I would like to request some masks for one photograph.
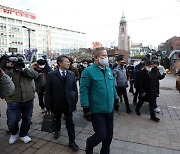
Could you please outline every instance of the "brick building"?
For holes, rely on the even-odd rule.
[[[112,49],[108,50],[108,55],[111,62],[114,62],[116,57],[118,56],[122,56],[126,63],[127,64],[128,64],[129,52],[126,50],[124,50],[116,48],[114,49]]]
[[[175,36],[169,39],[164,43],[161,43],[158,47],[158,51],[166,51],[166,54],[169,56],[173,50],[180,50],[180,37]]]

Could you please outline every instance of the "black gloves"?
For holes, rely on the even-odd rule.
[[[119,104],[119,99],[115,99],[114,102],[114,109],[115,111],[119,111],[119,106],[120,102]]]
[[[83,108],[84,116],[84,117],[87,121],[91,121],[91,112],[89,108]]]
[[[114,102],[114,103],[115,106],[119,106],[120,102],[119,104],[119,99],[115,99]]]

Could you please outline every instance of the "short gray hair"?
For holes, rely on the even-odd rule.
[[[105,50],[104,47],[99,47],[101,48],[95,48],[93,52],[93,55],[94,57],[99,55],[99,52]]]

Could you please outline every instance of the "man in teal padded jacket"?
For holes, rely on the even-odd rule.
[[[95,134],[88,138],[86,144],[86,154],[92,154],[93,152],[93,148],[102,142],[102,147],[100,153],[103,154],[109,154],[110,152],[110,145],[112,140],[113,134],[113,113],[114,101],[119,101],[119,98],[116,91],[114,83],[114,79],[113,74],[111,70],[108,66],[108,58],[107,51],[102,48],[97,48],[94,52],[94,56],[95,62],[92,66],[85,68],[82,73],[80,83],[80,101],[84,112],[84,116],[87,120],[92,121],[92,124]]]

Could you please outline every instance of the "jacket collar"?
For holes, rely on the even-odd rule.
[[[97,69],[101,70],[102,68],[98,65],[95,63],[91,66],[95,66]],[[104,67],[104,70],[107,70],[107,67]]]

